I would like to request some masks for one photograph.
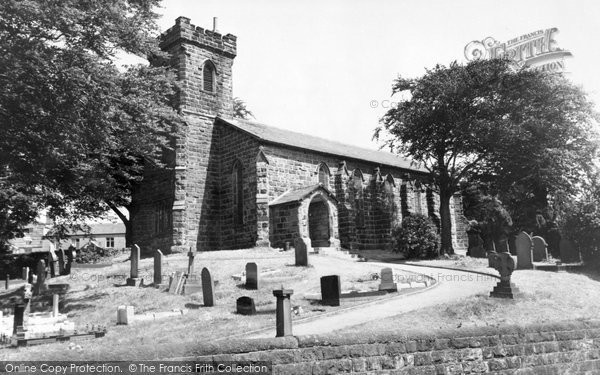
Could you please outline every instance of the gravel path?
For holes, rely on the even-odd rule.
[[[295,322],[292,330],[294,335],[322,334],[364,323],[397,315],[421,308],[444,303],[481,293],[488,294],[498,282],[497,278],[460,270],[441,269],[432,267],[426,267],[374,262],[369,262],[366,264],[384,267],[390,267],[400,272],[406,271],[424,274],[433,278],[438,282],[436,286],[423,292],[406,295],[344,310],[317,319],[300,322]],[[249,336],[249,338],[263,338],[275,336],[275,330],[273,329]]]

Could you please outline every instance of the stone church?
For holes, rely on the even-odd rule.
[[[419,213],[430,216],[439,226],[439,198],[423,182],[427,172],[411,161],[388,152],[374,151],[258,123],[233,118],[232,66],[236,53],[236,37],[230,34],[224,35],[192,25],[189,18],[179,17],[174,26],[161,35],[161,48],[171,54],[171,63],[176,69],[181,86],[176,105],[185,118],[185,126],[173,140],[174,152],[164,156],[167,168],[148,171],[141,185],[134,194],[131,215],[132,240],[148,252],[156,249],[171,252],[248,248],[256,246],[283,247],[298,237],[309,239],[313,247],[328,247],[365,250],[390,248],[392,230],[408,213]],[[454,249],[458,252],[466,250],[467,240],[460,196],[455,196],[451,204]]]

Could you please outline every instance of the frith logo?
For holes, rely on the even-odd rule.
[[[470,61],[485,58],[500,58],[505,57],[514,61],[520,66],[530,67],[537,70],[544,70],[556,72],[564,70],[564,58],[572,56],[571,52],[557,47],[553,36],[559,31],[556,27],[544,30],[539,30],[510,40],[504,43],[500,43],[492,37],[485,38],[481,41],[473,41],[466,45],[464,51],[466,59]]]

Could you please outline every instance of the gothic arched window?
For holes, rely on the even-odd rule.
[[[209,92],[215,92],[216,74],[216,69],[213,63],[208,59],[204,64],[202,69],[203,83],[203,90]]]
[[[364,199],[363,175],[360,169],[356,169],[353,173],[353,185],[355,194],[354,198],[355,202],[355,207],[356,213],[355,218],[356,228],[363,228],[365,225]]]
[[[233,214],[234,225],[238,226],[243,224],[243,210],[244,206],[243,191],[243,171],[242,164],[239,160],[234,163],[231,174],[232,180],[232,192]]]
[[[329,189],[330,185],[329,186],[330,176],[330,171],[326,163],[320,163],[318,170],[318,179],[319,183],[321,183],[323,187]]]

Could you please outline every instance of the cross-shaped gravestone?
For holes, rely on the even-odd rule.
[[[246,264],[246,283],[245,285],[247,289],[258,289],[258,271],[257,264],[253,262],[251,262]]]
[[[321,292],[321,296],[322,304],[332,306],[340,306],[341,290],[340,279],[339,275],[330,275],[328,276],[324,276],[320,278]]]
[[[204,305],[209,307],[214,305],[215,296],[214,293],[214,283],[211,274],[207,268],[203,268],[201,272],[202,286],[203,297]]]
[[[131,246],[130,265],[130,277],[126,281],[127,286],[138,286],[140,282],[139,274],[140,254],[140,248],[136,245]]]
[[[394,282],[394,274],[392,269],[388,267],[381,269],[379,290],[381,291],[396,292],[397,290],[397,283]]]
[[[530,269],[533,267],[532,260],[532,250],[533,244],[530,236],[524,232],[520,232],[517,236],[515,240],[515,244],[517,252],[517,269]]]
[[[506,298],[513,298],[520,292],[510,281],[512,273],[515,268],[515,263],[514,259],[509,252],[503,252],[501,253],[490,253],[489,256],[491,267],[495,268],[500,274],[500,280],[490,294],[491,297]]]
[[[188,253],[188,266],[187,273],[188,275],[192,275],[193,273],[194,260],[196,253],[196,252],[192,250],[192,247],[190,247],[190,249]]]

